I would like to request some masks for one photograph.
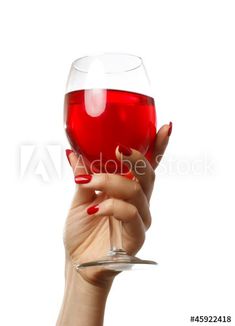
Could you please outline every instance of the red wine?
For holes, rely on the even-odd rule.
[[[67,135],[72,148],[77,152],[82,155],[86,163],[93,171],[98,172],[120,173],[128,171],[126,166],[123,171],[123,165],[116,159],[115,152],[116,147],[120,144],[133,148],[141,152],[149,158],[153,149],[153,144],[156,133],[156,119],[154,99],[148,96],[132,92],[109,89],[89,89],[83,90],[73,91],[65,95],[65,126]]]

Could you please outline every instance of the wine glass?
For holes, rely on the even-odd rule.
[[[73,62],[70,71],[66,89],[64,118],[66,134],[73,150],[81,155],[87,167],[91,173],[117,173],[130,178],[133,177],[129,170],[129,165],[117,160],[115,154],[115,150],[119,144],[141,151],[148,159],[152,155],[156,129],[156,117],[154,100],[151,96],[150,85],[146,70],[142,59],[135,55],[120,53],[106,53],[102,54],[82,57]],[[156,265],[154,261],[144,260],[128,255],[122,247],[122,223],[110,215],[109,219],[110,237],[110,250],[105,257],[97,257],[97,261],[91,261],[76,265],[77,270],[95,266],[102,266],[108,269],[120,271],[140,268]]]

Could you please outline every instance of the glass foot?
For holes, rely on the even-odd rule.
[[[141,270],[152,269],[156,267],[157,263],[153,261],[147,260],[143,260],[136,257],[127,255],[128,254],[124,251],[120,250],[116,251],[112,251],[106,256],[96,261],[91,261],[89,262],[76,265],[76,270],[81,270],[86,268],[97,267],[105,268],[105,269],[117,271],[139,270]]]

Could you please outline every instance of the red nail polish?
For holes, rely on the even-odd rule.
[[[83,174],[85,175],[79,175],[75,176],[75,183],[80,184],[85,184],[90,182],[92,178],[92,175],[88,174]]]
[[[69,158],[69,156],[73,151],[74,150],[66,149],[66,154],[69,164],[71,165]]]
[[[168,134],[168,136],[169,138],[172,132],[172,122],[170,122],[169,125]]]
[[[97,213],[99,210],[99,208],[97,204],[96,206],[92,206],[87,209],[87,213],[90,215]]]
[[[131,148],[125,146],[120,144],[118,147],[118,151],[122,154],[126,156],[130,156],[132,153],[132,152]]]

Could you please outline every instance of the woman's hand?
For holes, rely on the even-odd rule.
[[[80,158],[71,151],[68,152],[68,158],[73,170],[76,184],[78,184],[65,226],[64,240],[66,253],[65,288],[64,299],[56,326],[102,326],[106,301],[113,279],[117,272],[96,268],[89,268],[76,272],[74,264],[95,260],[106,255],[110,245],[109,240],[109,215],[122,222],[123,248],[131,255],[136,253],[142,247],[145,237],[145,233],[151,223],[151,215],[149,209],[149,205],[155,177],[154,170],[159,163],[166,148],[172,128],[172,124],[162,126],[156,136],[154,153],[150,163],[136,150],[120,147],[116,149],[116,155],[118,159],[127,159],[132,167],[132,173],[135,177],[133,181],[122,176],[109,174],[101,174],[87,175]]]
[[[135,176],[134,181],[120,175],[110,174],[87,174],[82,162],[81,158],[71,151],[69,151],[68,158],[74,173],[75,181],[78,185],[76,191],[67,219],[65,229],[64,240],[66,252],[67,263],[81,263],[96,260],[106,255],[110,247],[109,228],[108,216],[112,216],[122,222],[122,235],[123,247],[129,255],[134,255],[140,249],[144,242],[146,230],[150,227],[151,221],[151,214],[149,208],[149,203],[154,184],[155,176],[154,170],[158,164],[166,148],[171,130],[172,124],[162,126],[156,137],[154,154],[151,163],[139,152],[133,149],[129,149],[119,146],[116,150],[116,157],[120,160],[124,159],[129,161],[132,168],[132,174]],[[99,268],[90,268],[79,271],[83,279],[93,284],[109,284],[117,273]],[[99,191],[98,195],[95,191]]]

